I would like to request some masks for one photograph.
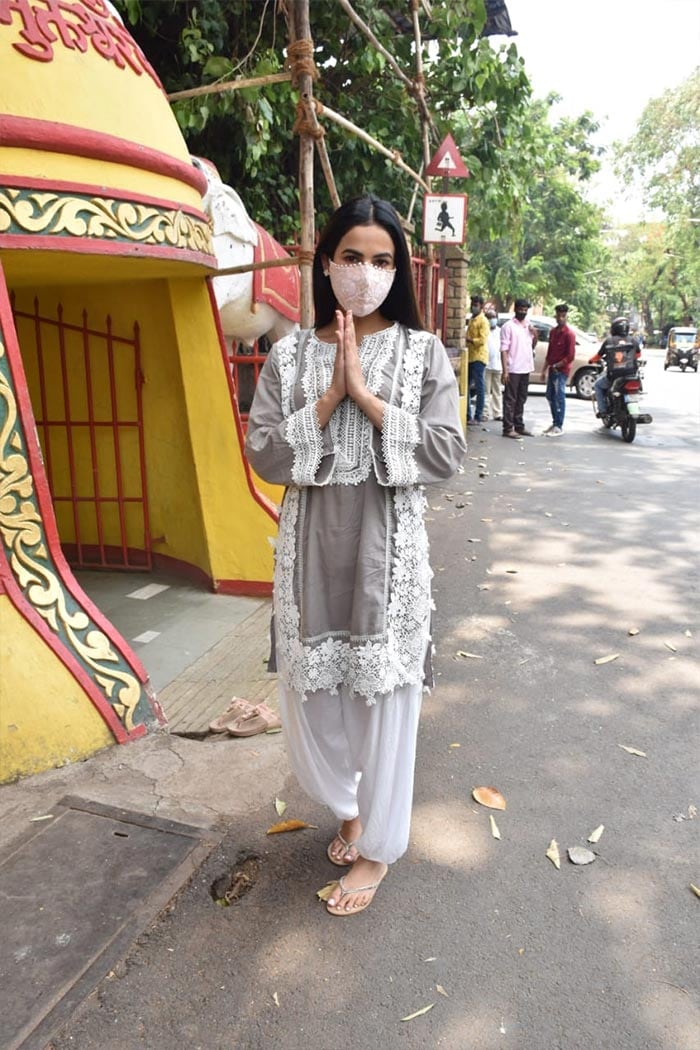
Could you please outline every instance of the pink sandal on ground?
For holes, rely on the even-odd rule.
[[[281,728],[281,722],[278,715],[263,703],[254,706],[249,713],[240,716],[227,726],[227,731],[229,735],[237,737],[246,737]]]
[[[357,850],[355,841],[349,842],[345,840],[339,829],[334,838],[329,844],[326,851],[329,860],[335,865],[339,867],[348,867],[354,863],[359,854]],[[336,839],[339,839],[344,848],[344,855],[348,853],[351,849],[355,849],[355,856],[348,861],[343,860],[338,862],[332,855],[331,850]]]
[[[230,725],[242,716],[248,715],[255,710],[254,706],[245,700],[234,696],[224,712],[209,724],[209,730],[214,733],[225,733],[228,729]]]

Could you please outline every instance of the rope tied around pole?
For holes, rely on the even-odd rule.
[[[296,118],[292,130],[293,134],[305,134],[316,140],[323,139],[326,130],[318,123],[317,116],[323,114],[323,105],[316,99],[303,95],[301,99],[296,106]]]
[[[297,248],[295,253],[297,258],[298,265],[303,266],[312,266],[315,255],[315,251],[312,249]]]
[[[311,39],[302,39],[289,43],[288,50],[287,65],[292,75],[292,87],[299,87],[299,78],[303,75],[309,75],[314,82],[320,75],[313,58],[314,47]]]

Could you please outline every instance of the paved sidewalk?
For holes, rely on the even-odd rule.
[[[113,746],[82,762],[46,772],[0,787],[0,850],[32,828],[32,818],[45,815],[64,794],[78,795],[96,802],[127,807],[148,814],[205,827],[224,827],[269,792],[287,773],[281,733],[242,738],[208,734],[208,722],[224,709],[233,695],[267,702],[276,709],[276,676],[267,673],[265,664],[269,651],[269,601],[262,604],[158,694],[170,723],[167,730],[123,746]]]

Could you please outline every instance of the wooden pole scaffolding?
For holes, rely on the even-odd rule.
[[[424,93],[425,83],[422,59],[422,41],[419,18],[419,0],[411,0],[411,6],[414,30],[416,63],[415,89],[419,104],[423,144],[423,171],[427,170],[431,159],[430,140],[430,128],[429,117]],[[433,326],[432,294],[433,286],[433,263],[434,257],[432,245],[428,245],[425,262],[425,315],[424,320],[427,329],[432,330]],[[430,184],[425,184],[428,192],[430,192]]]
[[[261,86],[274,83],[289,82],[293,76],[289,71],[252,78],[244,78],[207,85],[171,93],[166,96],[170,102],[188,98],[239,90],[244,88]]]
[[[314,194],[314,137],[301,125],[299,131],[299,175],[300,231],[301,247],[299,253],[301,288],[300,320],[302,328],[312,328],[314,321],[313,286],[312,269],[315,235]],[[292,75],[292,84],[299,89],[301,96],[313,106],[313,81],[317,73],[313,58],[313,43],[311,38],[309,14],[309,0],[286,0],[290,45],[288,49]]]

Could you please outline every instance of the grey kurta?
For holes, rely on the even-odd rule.
[[[303,695],[322,689],[335,692],[342,683],[370,702],[402,685],[423,683],[430,646],[431,576],[423,515],[425,499],[421,485],[450,478],[463,458],[465,444],[459,419],[457,386],[445,349],[434,335],[396,325],[361,340],[359,354],[368,389],[386,402],[383,428],[379,432],[351,399],[345,397],[322,432],[314,403],[331,385],[336,343],[321,342],[311,330],[290,334],[274,345],[260,375],[248,423],[246,454],[262,479],[287,486],[277,538],[273,604],[278,671],[288,686]]]

